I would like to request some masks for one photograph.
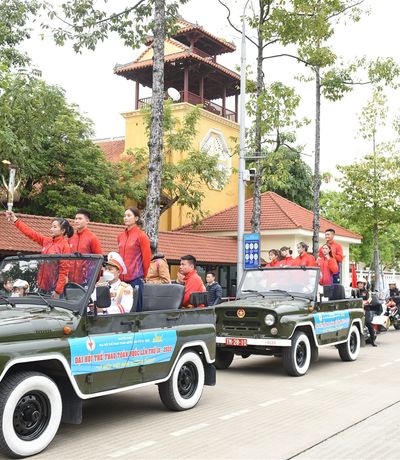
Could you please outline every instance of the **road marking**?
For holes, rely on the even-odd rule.
[[[318,385],[319,387],[323,387],[334,384],[338,383],[338,380],[332,380],[328,381]]]
[[[292,396],[297,396],[305,394],[310,392],[313,391],[313,388],[306,388],[308,389],[304,389],[294,393],[292,393]]]
[[[397,362],[400,362],[400,358],[398,358],[393,361]]]
[[[362,373],[367,373],[372,371],[376,369],[375,367],[371,367],[373,368],[364,369],[366,370],[361,370]]]
[[[107,455],[107,457],[112,458],[116,458],[120,457],[125,456],[130,453],[135,452],[152,446],[157,443],[154,441],[144,441],[146,442],[139,443],[131,446],[122,450],[117,451]]]
[[[235,417],[239,416],[246,413],[250,412],[251,411],[247,409],[243,409],[229,414],[227,414],[223,416],[217,417],[221,420],[228,420]]]
[[[201,423],[199,424],[190,426],[180,430],[170,433],[170,435],[175,436],[179,436],[196,431],[206,427],[210,425],[207,423]]]
[[[260,403],[259,406],[264,407],[266,407],[275,404],[279,402],[285,401],[285,398],[278,398],[276,399],[270,400],[263,403]]]
[[[343,380],[349,379],[351,378],[358,377],[358,374],[356,373],[352,374],[351,374],[347,376],[343,377]]]
[[[385,367],[393,364],[391,363],[393,362],[388,362],[380,364],[380,367]]]

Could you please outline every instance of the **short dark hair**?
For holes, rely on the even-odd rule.
[[[300,242],[297,244],[301,246],[305,249],[306,253],[308,251],[308,247],[309,247],[306,243],[302,242]]]
[[[206,275],[210,275],[209,274],[213,276],[215,279],[216,276],[214,272],[210,271],[206,272]]]
[[[325,230],[325,234],[327,232],[331,232],[335,234],[336,233],[334,229],[333,228],[329,228]]]
[[[189,261],[196,269],[196,265],[197,263],[196,258],[192,255],[185,255],[180,258],[181,262],[182,260],[186,260]]]
[[[83,208],[79,208],[76,212],[75,215],[80,214],[84,215],[89,221],[91,219],[91,215],[89,211],[87,209]]]

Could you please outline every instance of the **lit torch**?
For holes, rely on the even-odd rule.
[[[9,177],[8,186],[7,184],[4,177],[2,175],[2,180],[5,188],[7,191],[7,207],[8,211],[12,211],[14,200],[14,193],[20,184],[20,181],[15,185],[16,172],[18,168],[17,166],[13,165],[7,160],[3,160],[2,163],[6,165],[8,165],[9,171]]]

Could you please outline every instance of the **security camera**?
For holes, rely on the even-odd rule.
[[[249,168],[249,173],[250,181],[254,181],[256,173],[256,168]]]

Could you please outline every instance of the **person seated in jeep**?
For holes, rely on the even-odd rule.
[[[107,261],[104,266],[102,278],[103,281],[99,281],[95,286],[104,286],[106,285],[110,287],[111,303],[110,307],[104,309],[98,308],[98,312],[106,314],[126,313],[131,311],[134,299],[132,286],[120,280],[120,275],[127,273],[126,267],[120,255],[115,252],[110,252],[107,257]],[[92,299],[95,300],[95,291],[92,295]]]

